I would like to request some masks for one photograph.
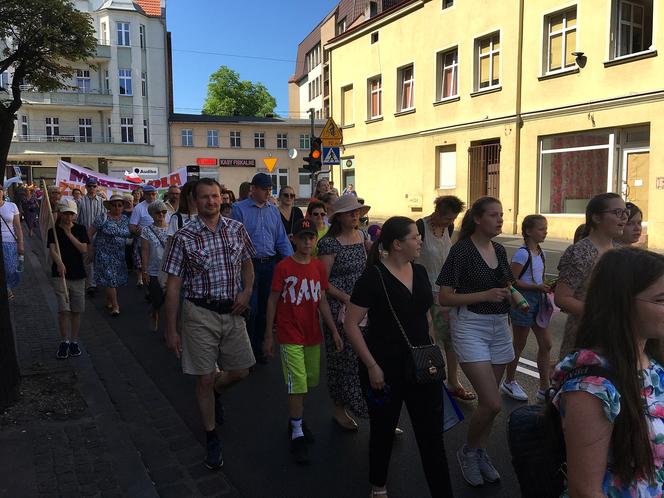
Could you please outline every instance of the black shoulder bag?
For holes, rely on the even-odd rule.
[[[445,365],[441,349],[434,343],[418,346],[413,346],[409,340],[407,335],[393,307],[387,291],[381,270],[376,266],[377,271],[386,297],[388,305],[407,345],[410,351],[410,355],[412,362],[410,369],[409,376],[413,382],[419,384],[440,383],[445,380]]]

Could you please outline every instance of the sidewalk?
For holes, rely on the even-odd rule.
[[[46,272],[42,268],[40,242],[35,239],[26,242],[26,268],[21,285],[15,291],[16,298],[10,305],[22,376],[21,400],[0,416],[0,498],[89,496],[100,497],[158,497],[239,496],[221,472],[209,472],[203,465],[204,449],[128,350],[124,347],[103,316],[88,301],[81,325],[81,357],[59,361],[54,357],[58,342],[56,304]]]

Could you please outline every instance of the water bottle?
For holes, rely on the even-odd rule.
[[[528,302],[520,292],[516,290],[513,286],[509,285],[509,289],[512,295],[516,308],[526,313],[529,311],[529,306]]]
[[[17,272],[23,272],[24,270],[24,255],[19,255],[18,257]]]

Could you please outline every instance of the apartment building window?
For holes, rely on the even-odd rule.
[[[321,48],[319,43],[314,48],[309,51],[305,56],[305,66],[308,72],[309,72],[319,65],[321,61]]]
[[[122,46],[130,46],[130,24],[126,22],[116,22],[117,30],[117,45]]]
[[[21,137],[26,138],[29,136],[29,127],[28,116],[22,114],[21,119]]]
[[[453,6],[454,2],[454,0],[443,0],[442,7],[444,9],[448,8]]]
[[[80,142],[92,142],[92,118],[78,118],[79,128],[79,138]]]
[[[193,130],[191,129],[182,129],[181,132],[181,145],[184,147],[193,147]]]
[[[76,83],[79,92],[84,93],[89,93],[91,89],[91,85],[90,72],[89,70],[85,70],[77,69],[77,76]]]
[[[265,147],[265,133],[263,132],[255,132],[254,135],[254,145],[256,149],[264,149]]]
[[[142,96],[145,97],[147,96],[147,73],[143,72],[141,74],[141,86]]]
[[[336,35],[340,35],[346,31],[346,19],[344,16],[344,18],[337,22],[336,27],[336,32],[335,30]]]
[[[552,72],[566,69],[575,65],[575,57],[571,54],[576,51],[576,7],[568,10],[550,15],[546,18],[547,34],[547,42],[546,72]]]
[[[284,187],[289,185],[288,178],[288,169],[282,168],[278,168],[275,172],[271,173],[266,173],[271,177],[272,183],[272,194],[276,196],[279,190]]]
[[[613,46],[613,57],[619,57],[626,56],[651,49],[653,30],[653,0],[613,0],[612,11],[613,17],[611,38]]]
[[[217,130],[208,130],[207,133],[207,146],[210,147],[219,147],[219,135]]]
[[[451,145],[453,146],[438,147],[438,189],[452,189],[456,188],[456,145]]]
[[[368,111],[369,119],[378,118],[382,116],[382,82],[381,77],[376,77],[369,80],[368,83],[369,94]]]
[[[308,83],[308,95],[309,101],[313,100],[321,94],[321,83],[322,77],[318,76]]]
[[[144,118],[143,123],[143,140],[144,144],[149,144],[149,131],[148,120]]]
[[[299,148],[302,150],[306,150],[310,148],[310,135],[308,134],[300,134],[299,139]]]
[[[130,96],[133,94],[132,89],[132,80],[131,69],[119,69],[119,85],[120,95],[126,95]]]
[[[288,149],[288,140],[287,133],[277,133],[277,148],[280,149]]]
[[[378,15],[378,2],[374,0],[370,0],[369,5],[369,18],[372,18]]]
[[[342,110],[341,121],[342,126],[346,126],[354,124],[354,104],[353,97],[354,99],[353,85],[349,85],[341,89],[341,106]]]
[[[499,76],[500,72],[500,34],[496,33],[480,39],[476,41],[477,61],[475,91],[493,88],[499,86],[500,82]]]
[[[142,25],[139,25],[139,36],[140,48],[145,50],[146,46],[146,38],[145,25],[140,24]]]
[[[107,70],[105,70],[104,75],[104,79],[105,91],[108,93],[110,93],[110,88],[109,71]]]
[[[447,51],[441,52],[437,55],[437,101],[458,97],[458,49],[456,48]]]
[[[106,140],[108,143],[112,143],[112,125],[111,118],[107,118],[107,136]]]
[[[398,99],[398,111],[404,111],[411,110],[415,108],[414,99],[414,65],[409,65],[398,70],[398,77],[400,92]]]
[[[8,72],[4,71],[5,72],[0,72],[0,88],[8,89],[9,87],[9,76]]]
[[[241,132],[239,131],[230,131],[230,147],[235,148],[240,148],[241,146]]]
[[[59,117],[45,117],[45,128],[47,139],[47,141],[52,141],[55,139],[52,137],[56,137],[60,135],[59,122]]]
[[[134,143],[134,135],[133,118],[121,118],[121,139],[122,143]]]
[[[107,45],[108,43],[107,29],[107,25],[106,22],[101,22],[100,25],[100,41],[102,45]]]

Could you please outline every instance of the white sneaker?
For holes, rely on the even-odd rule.
[[[477,449],[479,464],[479,468],[482,476],[485,481],[489,483],[494,483],[500,480],[500,475],[492,464],[490,459],[485,449]]]
[[[507,383],[508,382],[503,381],[500,386],[500,391],[505,394],[514,399],[520,401],[528,401],[528,396],[519,384],[515,381]]]
[[[484,481],[480,467],[480,455],[478,450],[469,450],[465,444],[457,452],[457,459],[459,463],[464,480],[471,486],[476,487],[483,485]]]

